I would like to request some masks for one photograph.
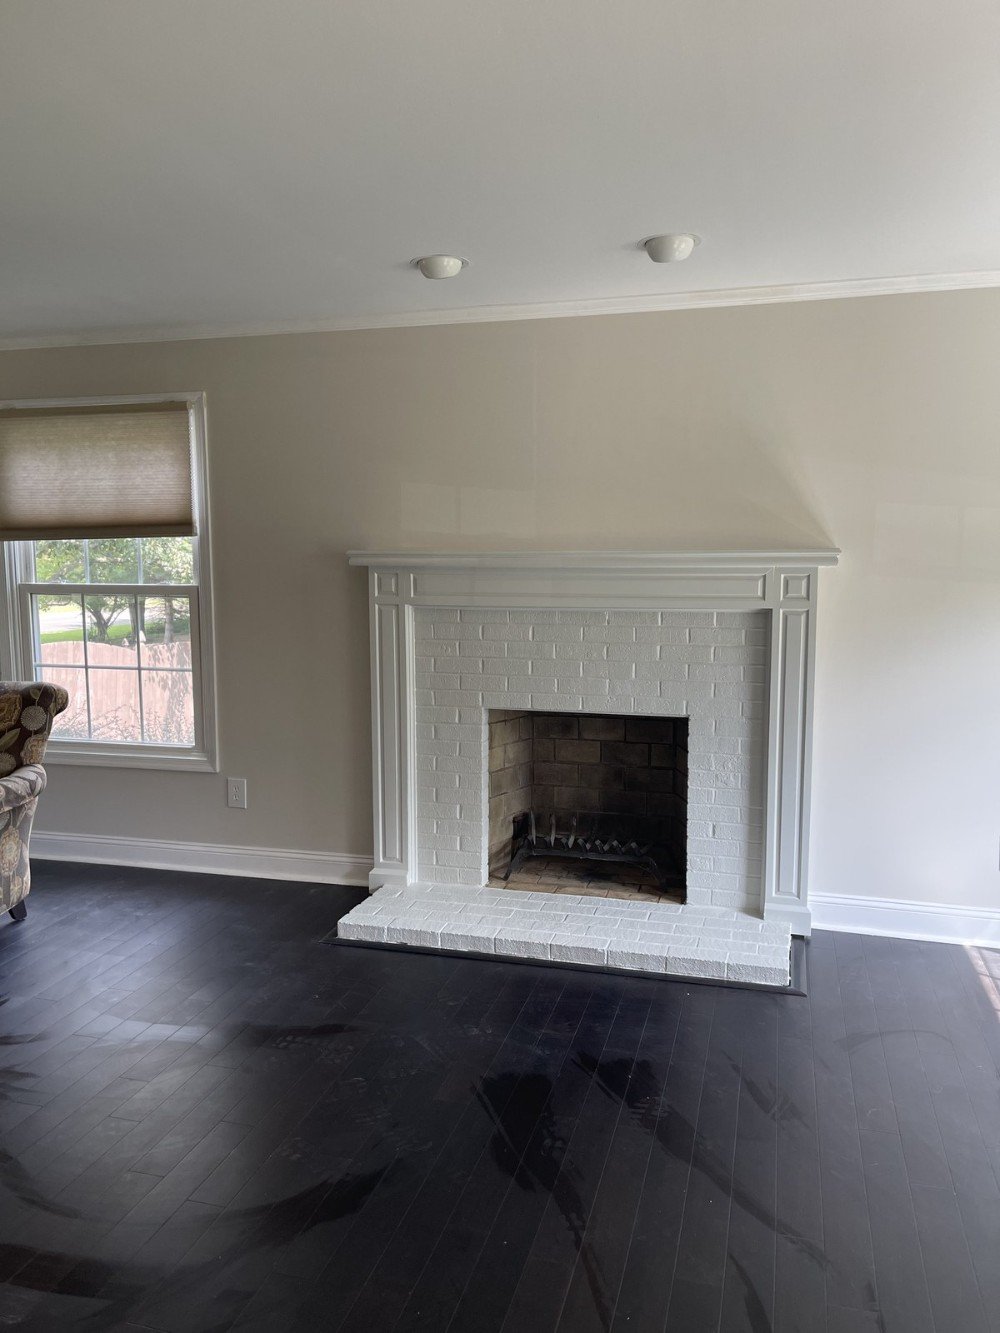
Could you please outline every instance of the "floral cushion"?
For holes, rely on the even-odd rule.
[[[23,766],[40,763],[43,757],[47,740],[54,720],[68,705],[68,692],[60,686],[37,682],[0,682],[0,778],[4,778]]]
[[[0,781],[0,910],[7,911],[25,897],[30,887],[29,838],[38,796],[46,784],[46,773],[40,765],[29,765],[21,768],[13,775]]]
[[[29,838],[38,797],[46,785],[46,773],[40,765],[54,718],[68,706],[68,694],[61,686],[37,682],[0,683],[0,910],[8,911],[25,897],[30,887]]]

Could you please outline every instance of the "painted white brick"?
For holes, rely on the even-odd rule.
[[[668,950],[666,965],[666,972],[678,971],[687,976],[724,979],[727,974],[727,963],[724,951],[718,952],[710,948],[679,945],[675,948],[673,944]]]
[[[460,719],[457,707],[446,706],[430,706],[424,705],[415,707],[415,718],[418,723],[456,722]]]
[[[416,925],[412,926],[396,923],[387,925],[385,938],[387,943],[405,944],[415,947],[440,947],[441,939],[440,931]]]
[[[674,664],[662,661],[647,661],[637,660],[635,664],[634,677],[637,681],[657,680],[663,682],[687,682],[689,667],[685,664]]]
[[[635,630],[629,627],[620,625],[612,626],[588,626],[583,629],[582,636],[585,642],[613,645],[636,644]]]
[[[666,646],[675,646],[688,645],[690,641],[690,631],[686,628],[665,625],[657,628],[649,627],[644,624],[636,624],[635,639],[637,643],[642,644],[650,643]]]
[[[648,947],[644,948],[639,941],[632,943],[613,943],[608,947],[607,966],[621,969],[657,973],[661,973],[665,971],[666,958],[662,950],[656,950]]]
[[[544,930],[532,931],[505,927],[498,930],[494,938],[494,946],[497,954],[514,957],[545,958],[550,957],[550,943],[553,937],[553,932]]]
[[[634,626],[659,626],[661,613],[653,611],[619,610],[611,610],[607,615],[607,623],[611,625]]]
[[[582,687],[584,691],[582,709],[587,712],[600,713],[612,713],[622,711],[619,699],[610,697],[607,691],[607,683],[597,680],[586,680]]]
[[[744,646],[746,630],[731,628],[698,628],[691,629],[691,642],[695,644],[707,644],[718,647],[725,646]]]
[[[567,659],[579,662],[606,661],[609,655],[607,644],[599,643],[573,643],[556,643],[552,645],[557,660]]]
[[[715,613],[706,611],[672,611],[662,613],[664,617],[669,617],[670,625],[685,625],[691,627],[699,627],[715,624]]]
[[[583,935],[557,933],[553,934],[550,944],[550,956],[552,960],[595,965],[603,965],[607,963],[607,956],[611,940]]]
[[[711,891],[711,901],[713,905],[726,910],[739,911],[752,911],[760,901],[759,888],[755,894],[748,891],[715,889]]]
[[[652,663],[661,661],[658,646],[651,644],[637,644],[631,641],[623,643],[610,642],[606,645],[594,645],[606,647],[607,658],[609,662],[628,663],[636,663],[643,662]]]
[[[743,673],[747,668],[737,665],[730,665],[716,662],[707,664],[694,664],[690,670],[691,680],[708,680],[717,685],[721,683],[743,683]]]
[[[755,981],[762,984],[787,985],[789,973],[787,963],[783,966],[778,964],[763,962],[755,955],[743,953],[731,953],[726,960],[726,979],[736,981]]]
[[[664,714],[683,717],[690,716],[688,697],[689,686],[666,683],[661,683],[659,691],[660,705],[656,711]]]
[[[554,625],[541,625],[534,628],[532,634],[533,640],[537,642],[550,642],[554,644],[566,644],[582,642],[584,635],[584,628],[561,624]]]
[[[455,772],[471,776],[478,776],[482,782],[482,763],[474,758],[443,756],[438,758],[437,767],[437,772]]]
[[[462,724],[446,724],[434,723],[433,728],[433,739],[439,741],[458,741],[470,738],[467,726]],[[419,734],[419,724],[417,725],[418,741],[426,739]]]
[[[543,664],[534,662],[529,658],[509,659],[504,663],[509,686],[520,685],[523,680],[530,676],[533,668],[541,668]],[[551,659],[546,659],[544,665],[551,672],[552,664]]]
[[[723,736],[716,734],[712,748],[715,754],[742,755],[749,757],[747,751],[741,748],[742,742],[738,738]]]
[[[458,818],[446,817],[448,818],[437,818],[433,820],[434,827],[432,831],[437,833],[461,838],[462,834],[467,834],[470,826],[468,821]],[[437,862],[441,864],[447,864],[447,862]],[[436,854],[436,859],[441,855]],[[423,809],[422,804],[418,807]]]
[[[527,624],[483,624],[481,631],[481,637],[486,640],[508,642],[518,640],[525,640],[531,637],[532,627]]]
[[[557,691],[557,679],[554,677],[541,677],[532,675],[529,684],[532,695],[539,694],[555,694]]]
[[[485,640],[470,641],[460,644],[460,664],[467,668],[466,663],[473,660],[482,661],[486,659],[506,658],[508,651],[508,643],[501,641]]]
[[[654,714],[664,711],[670,711],[669,709],[663,710],[661,695],[648,692],[649,683],[645,681],[643,693],[637,692],[632,699],[630,708],[623,710],[633,712],[637,714]]]
[[[439,866],[449,866],[468,869],[481,867],[481,856],[479,852],[457,851],[459,852],[439,851],[435,855],[435,864]]]
[[[558,645],[553,642],[541,642],[536,640],[510,642],[506,645],[508,660],[512,659],[525,658],[533,660],[550,659],[555,657]]]
[[[420,644],[430,641],[429,656],[420,657],[417,688],[435,693],[421,696],[421,707],[459,708],[459,721],[418,722],[417,765],[427,780],[427,791],[418,790],[418,803],[439,803],[442,782],[456,783],[463,819],[448,822],[447,829],[460,829],[461,854],[472,856],[482,852],[484,787],[485,708],[494,707],[688,716],[692,775],[688,814],[692,839],[717,837],[725,847],[691,849],[692,857],[703,857],[689,875],[689,904],[746,903],[759,889],[759,851],[761,836],[763,728],[753,713],[764,709],[763,682],[744,677],[762,672],[766,635],[760,614],[680,612],[542,612],[526,609],[486,616],[466,609],[457,623],[452,612],[435,624],[421,608],[416,615]],[[456,887],[456,872],[463,882],[476,883],[474,870],[443,865],[439,878]],[[463,671],[455,685],[456,664],[448,660],[461,644]],[[418,828],[420,861],[427,861],[422,842],[427,822]],[[447,641],[449,650],[438,656],[435,645]],[[443,753],[428,753],[427,746],[447,747]],[[502,675],[491,662],[504,663]]]
[[[454,835],[436,834],[424,835],[421,846],[429,851],[444,850],[459,851],[459,837]]]
[[[403,890],[380,890],[341,921],[343,938],[408,941],[420,947],[433,947],[436,934],[442,947],[492,953],[490,941],[503,932],[512,940],[505,956],[544,957],[557,940],[564,960],[599,966],[605,956],[613,966],[649,971],[667,970],[668,974],[711,977],[731,974],[735,978],[783,985],[788,973],[789,926],[719,907],[701,907],[578,899],[564,921],[546,910],[526,910],[520,905],[530,901],[533,909],[577,895],[522,894],[439,882],[455,872],[443,868],[433,871],[438,880]],[[648,921],[630,914],[648,911]],[[584,905],[596,910],[587,916]]]
[[[463,929],[442,930],[440,934],[440,947],[445,950],[478,953],[494,953],[494,935],[487,929],[481,930],[471,925]]]
[[[438,701],[444,704],[457,704],[459,708],[459,721],[479,721],[479,710],[483,701],[483,695],[480,688],[472,689],[453,689],[435,690],[435,693],[441,693],[444,697]],[[472,717],[470,710],[476,708],[476,714]]]
[[[363,921],[350,921],[345,917],[338,922],[337,931],[338,938],[363,940],[374,943],[386,942],[387,928],[386,924]]]
[[[420,803],[420,812],[423,817],[439,819],[458,818],[462,807],[458,802],[447,803],[432,800]]]
[[[766,649],[762,647],[734,647],[718,646],[713,649],[715,661],[724,664],[735,664],[755,666],[766,666]]]

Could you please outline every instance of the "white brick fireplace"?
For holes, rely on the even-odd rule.
[[[810,926],[806,877],[811,719],[818,567],[836,563],[836,551],[770,553],[408,555],[355,553],[349,559],[369,568],[372,667],[375,861],[370,887],[398,892],[426,889],[455,904],[493,905],[505,917],[495,893],[486,890],[488,777],[486,759],[488,709],[688,718],[687,890],[685,922],[731,912],[759,930],[761,922],[808,935]]]

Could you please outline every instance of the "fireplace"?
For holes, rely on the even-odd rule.
[[[337,929],[346,940],[788,986],[790,933],[808,935],[808,812],[818,567],[837,563],[837,551],[800,552],[353,554],[350,562],[368,567],[371,626],[375,851],[370,898],[343,918]],[[546,850],[568,854],[582,841],[597,856],[653,856],[658,874],[674,877],[673,900],[629,900],[498,886],[494,873]]]
[[[616,879],[626,868],[644,873],[624,881],[683,901],[686,876],[686,820],[688,769],[688,718],[494,709],[488,712],[488,815],[490,876],[505,881],[522,867],[561,863],[576,870],[576,879],[586,884],[588,867],[600,875],[597,883],[623,889]]]

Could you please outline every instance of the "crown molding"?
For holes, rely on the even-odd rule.
[[[92,330],[75,333],[0,337],[0,352],[95,345],[111,345],[386,329],[676,311],[996,288],[1000,287],[1000,269],[969,272],[916,275],[638,295],[510,305],[494,305],[297,321],[267,321],[221,324],[192,324]]]

